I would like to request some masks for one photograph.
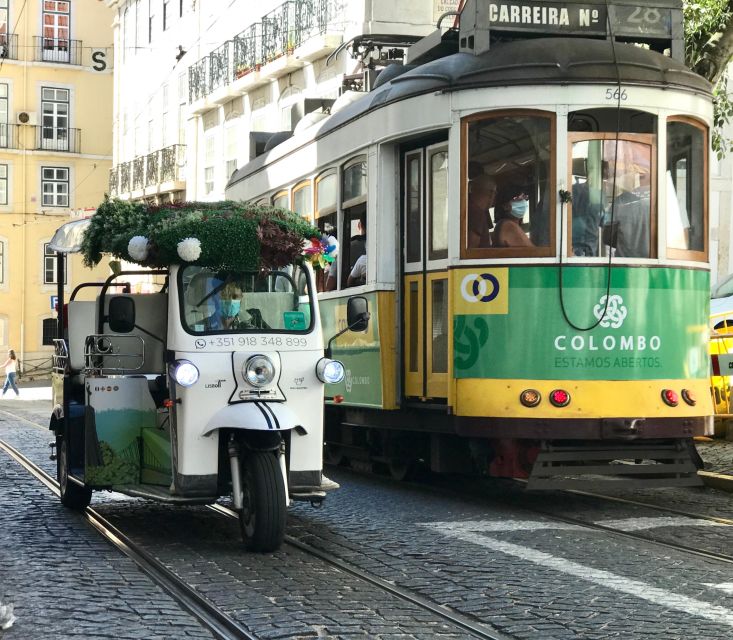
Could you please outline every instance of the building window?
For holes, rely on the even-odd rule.
[[[60,167],[42,167],[42,202],[43,206],[59,207],[69,207],[69,169]]]
[[[153,3],[149,1],[148,10],[148,43],[152,43],[153,28],[154,18],[153,7]]]
[[[42,114],[41,149],[51,150],[69,151],[69,107],[70,93],[68,89],[64,89],[48,87],[42,87]]]
[[[43,0],[43,60],[55,62],[69,62],[69,46],[70,2],[63,0]]]
[[[8,164],[0,164],[0,205],[8,205]]]
[[[211,135],[206,138],[205,145],[204,193],[208,195],[214,191],[215,181],[215,175],[216,141],[214,136]]]
[[[7,46],[8,24],[8,0],[0,0],[0,43],[5,46]]]
[[[42,345],[47,346],[54,346],[54,340],[57,336],[57,328],[58,324],[56,319],[52,318],[47,318],[42,320]]]
[[[5,284],[5,273],[6,251],[6,242],[1,240],[0,241],[0,285]]]
[[[44,284],[57,284],[58,277],[57,270],[56,252],[51,249],[49,243],[44,243]],[[64,284],[67,284],[68,279],[67,260],[67,255],[63,254],[64,270]]]
[[[169,10],[170,0],[163,0],[162,9],[162,16],[163,26],[162,24],[163,31],[167,30],[169,25],[170,15]]]

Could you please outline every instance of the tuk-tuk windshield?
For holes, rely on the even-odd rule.
[[[197,266],[186,266],[179,271],[179,287],[181,294],[181,311],[184,328],[190,333],[199,334],[231,332],[241,333],[270,331],[307,332],[311,326],[311,298],[308,292],[308,276],[300,266],[286,267],[278,271],[261,272],[241,271],[219,271]]]

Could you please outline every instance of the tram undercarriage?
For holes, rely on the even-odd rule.
[[[385,467],[393,478],[403,480],[420,468],[436,473],[462,474],[527,480],[527,490],[579,489],[588,490],[620,482],[626,487],[702,486],[696,470],[702,466],[692,438],[704,433],[704,418],[670,419],[599,419],[567,420],[477,419],[446,415],[444,411],[407,410],[390,412],[334,407],[327,408],[325,434],[326,462],[333,465],[346,464],[363,472]]]

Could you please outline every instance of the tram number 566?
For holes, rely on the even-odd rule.
[[[605,94],[606,100],[622,101],[626,101],[628,98],[627,91],[622,88],[607,88]]]

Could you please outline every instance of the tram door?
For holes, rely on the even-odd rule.
[[[402,252],[404,317],[403,354],[404,395],[410,399],[443,401],[448,396],[448,367],[449,349],[447,243],[448,209],[447,191],[448,179],[448,144],[442,143],[403,152],[403,201],[402,206],[404,243]]]

